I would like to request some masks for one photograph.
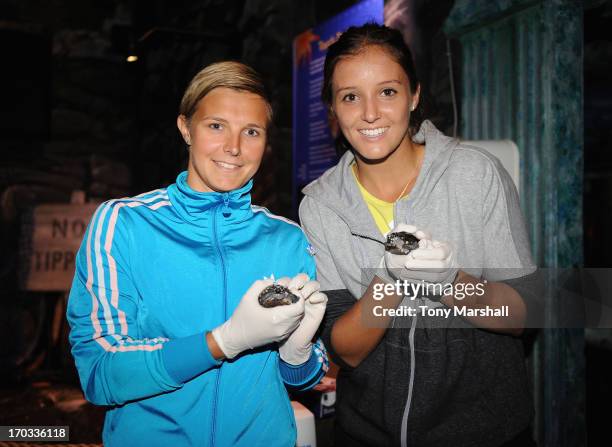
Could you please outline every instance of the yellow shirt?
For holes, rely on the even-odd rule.
[[[358,179],[354,169],[354,163],[351,170],[359,189],[378,228],[384,236],[394,227],[394,203],[385,201],[377,198],[368,192],[361,184]]]

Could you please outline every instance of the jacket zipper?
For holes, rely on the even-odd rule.
[[[213,214],[213,231],[214,243],[221,265],[223,281],[222,285],[223,309],[224,321],[227,320],[227,281],[225,264],[222,251],[219,243],[217,231],[217,216],[221,211],[221,205],[218,205]],[[221,366],[217,371],[213,398],[211,430],[211,441],[210,445],[214,447],[215,443],[217,407],[218,403],[218,393],[222,369]],[[224,208],[228,208],[229,199],[228,194],[224,193],[223,197],[224,201]]]

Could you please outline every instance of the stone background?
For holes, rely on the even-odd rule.
[[[258,177],[254,193],[255,201],[278,213],[291,217],[291,77],[292,39],[296,35],[356,2],[311,0],[296,2],[279,0],[215,1],[130,1],[80,2],[73,0],[38,1],[34,0],[2,0],[0,4],[0,35],[8,36],[1,43],[9,53],[4,60],[17,59],[3,75],[0,89],[16,103],[17,111],[4,105],[0,136],[1,151],[0,188],[17,183],[29,184],[28,192],[20,191],[34,201],[66,201],[73,189],[85,189],[88,199],[96,200],[143,192],[173,182],[177,172],[186,166],[187,154],[175,126],[178,104],[183,91],[191,77],[206,64],[222,59],[239,59],[257,68],[268,82],[275,112],[275,124],[270,142],[271,150]],[[432,44],[425,49],[420,75],[432,106],[431,118],[445,130],[452,130],[445,40],[439,28],[453,2],[444,0],[431,9],[424,0],[417,3],[425,41]],[[141,57],[135,64],[126,63],[125,58],[132,47]],[[25,203],[20,195],[18,203]]]

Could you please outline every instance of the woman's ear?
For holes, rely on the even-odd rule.
[[[328,115],[334,119],[336,119],[336,116],[333,104],[329,104],[328,107]]]
[[[188,146],[191,146],[191,137],[189,129],[189,126],[187,118],[183,115],[182,114],[177,117],[177,126],[185,142]]]
[[[420,98],[420,84],[418,84],[417,87],[416,91],[412,96],[412,101],[410,111],[414,111],[418,106]]]

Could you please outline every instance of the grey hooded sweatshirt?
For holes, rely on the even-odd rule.
[[[337,381],[336,422],[343,431],[362,444],[376,446],[499,446],[527,428],[533,415],[521,340],[472,327],[460,317],[395,317],[378,346],[355,368],[350,368],[334,351],[330,339],[333,323],[363,295],[372,277],[365,269],[377,268],[384,253],[384,240],[363,199],[350,169],[355,156],[348,151],[337,164],[303,189],[305,196],[300,206],[301,223],[315,251],[318,280],[330,299],[323,325],[323,338],[334,361],[341,366]],[[425,145],[425,158],[413,190],[394,206],[394,224],[408,223],[431,232],[434,239],[451,242],[461,269],[472,275],[491,281],[503,281],[516,288],[526,303],[528,315],[542,308],[540,298],[531,285],[536,268],[532,260],[526,231],[515,186],[497,158],[480,149],[464,145],[438,131],[431,122],[425,121],[412,140]]]

